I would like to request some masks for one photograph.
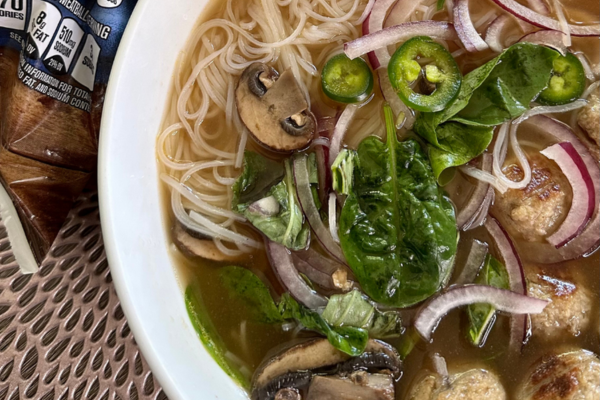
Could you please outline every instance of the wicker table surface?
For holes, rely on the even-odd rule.
[[[0,400],[40,399],[47,400],[130,400],[147,399],[166,400],[166,396],[151,373],[136,344],[120,305],[113,285],[104,250],[100,226],[97,192],[88,190],[77,201],[40,271],[33,275],[22,275],[12,256],[5,230],[0,227]]]

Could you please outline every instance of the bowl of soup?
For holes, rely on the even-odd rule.
[[[599,138],[600,134],[600,7],[593,1],[344,0],[177,1],[167,9],[152,1],[141,1],[123,39],[107,94],[100,152],[100,200],[105,241],[115,285],[135,337],[158,380],[171,398],[248,398],[261,400],[394,399],[591,399],[600,397],[600,191]]]

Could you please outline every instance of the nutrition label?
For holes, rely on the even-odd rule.
[[[112,61],[125,25],[137,0],[0,0],[0,47],[10,39],[10,45],[22,51],[18,71],[18,78],[29,88],[57,100],[90,113],[92,94],[97,84],[106,85]]]
[[[59,25],[62,17],[60,10],[53,5],[45,1],[35,1],[28,30],[27,41],[24,51],[28,58],[37,59],[46,51],[49,46],[53,36]]]
[[[84,34],[83,30],[74,19],[68,18],[64,18],[54,39],[50,46],[50,49],[44,59],[44,63],[49,70],[57,74],[65,74],[69,69],[78,47]]]
[[[19,30],[23,30],[25,26],[27,13],[27,0],[0,0],[0,27],[5,28]]]

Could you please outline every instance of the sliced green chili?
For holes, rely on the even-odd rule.
[[[556,58],[553,62],[553,71],[547,88],[541,92],[537,100],[540,103],[546,105],[560,105],[570,103],[580,98],[585,89],[586,79],[585,72],[583,66],[577,57],[571,53],[567,53],[567,55]]]
[[[409,40],[399,47],[392,57],[388,67],[388,74],[392,85],[403,102],[415,110],[426,112],[432,112],[441,111],[455,100],[459,92],[462,82],[462,75],[456,62],[450,53],[440,44],[425,36],[419,36]],[[424,79],[435,85],[435,90],[430,94],[419,94],[412,89],[413,85],[422,75]],[[418,61],[419,57],[433,60],[423,68]]]
[[[364,100],[370,95],[373,90],[373,75],[367,63],[361,58],[351,60],[343,53],[335,56],[328,60],[322,72],[322,88],[324,93],[330,98],[338,102],[345,103],[355,103]]]

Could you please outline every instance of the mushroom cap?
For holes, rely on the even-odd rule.
[[[354,358],[342,352],[333,347],[327,340],[319,338],[306,341],[292,347],[286,351],[266,361],[257,371],[255,375],[255,385],[259,387],[263,386],[273,379],[286,373],[297,371],[308,371],[336,365],[346,362]],[[396,350],[388,344],[381,341],[370,339],[364,353],[382,353],[386,355],[391,359],[397,361],[397,369],[399,369],[399,356]]]
[[[325,339],[318,338],[306,341],[294,346],[263,363],[254,375],[252,399],[272,399],[273,395],[282,389],[287,387],[304,388],[310,384],[314,376],[337,374],[344,376],[356,371],[375,370],[395,378],[400,375],[401,361],[397,351],[391,346],[381,341],[370,339],[362,356],[354,357],[350,356],[336,349]]]
[[[308,103],[298,83],[289,69],[280,76],[272,67],[262,63],[253,63],[243,72],[236,89],[236,104],[241,119],[255,140],[260,144],[273,151],[287,153],[304,149],[309,145],[315,135],[317,126],[316,118],[309,109]]]

